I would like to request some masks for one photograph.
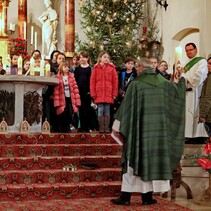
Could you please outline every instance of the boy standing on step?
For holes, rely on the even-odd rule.
[[[112,199],[112,203],[119,205],[129,205],[132,191],[142,193],[142,205],[148,205],[158,203],[152,197],[152,192],[164,192],[170,190],[170,186],[169,182],[172,178],[172,172],[176,167],[180,160],[184,146],[185,103],[185,79],[182,77],[178,84],[170,82],[154,71],[150,60],[146,58],[142,58],[137,64],[137,69],[142,69],[141,73],[130,83],[123,101],[117,113],[113,126],[113,132],[115,136],[119,136],[119,132],[123,137],[124,141],[122,159],[123,174],[121,191],[123,192],[120,198]]]

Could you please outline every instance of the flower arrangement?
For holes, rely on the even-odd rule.
[[[199,153],[187,154],[184,155],[184,159],[192,159],[191,164],[192,162],[192,165],[196,166],[196,164],[200,165],[203,169],[204,170],[211,174],[211,137],[210,140],[207,142],[205,144],[202,150],[203,150],[203,153]]]
[[[30,58],[29,54],[28,56],[27,48],[27,44],[26,40],[19,38],[13,38],[11,39],[12,45],[11,49],[10,54],[18,54],[22,56],[24,58]]]
[[[204,147],[204,153],[207,155],[204,155],[197,159],[197,162],[203,169],[207,171],[211,174],[211,142],[208,142]]]

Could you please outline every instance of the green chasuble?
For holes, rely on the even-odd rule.
[[[116,115],[116,119],[120,121],[120,131],[125,138],[123,149],[122,163],[123,167],[123,173],[127,172],[127,163],[129,160],[129,166],[132,167],[136,176],[140,176],[143,181],[158,180],[168,180],[172,179],[172,172],[180,161],[184,146],[185,111],[185,96],[186,90],[185,83],[185,79],[181,78],[178,84],[170,82],[162,77],[159,73],[157,76],[153,70],[149,69],[143,71],[139,76],[130,83],[123,101]]]

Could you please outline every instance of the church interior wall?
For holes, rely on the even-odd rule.
[[[158,39],[162,40],[164,51],[163,58],[172,66],[174,62],[174,50],[177,45],[180,45],[184,48],[185,43],[192,41],[196,43],[198,47],[199,51],[201,55],[207,57],[211,52],[211,41],[210,37],[211,31],[209,20],[211,20],[211,14],[208,9],[211,8],[211,1],[209,0],[200,0],[168,0],[169,5],[166,12],[163,8],[159,8],[157,22],[158,20],[158,24],[159,32]],[[41,41],[42,25],[37,18],[46,10],[44,4],[44,0],[38,0],[34,1],[30,0],[32,1],[27,1],[28,14],[27,27],[27,40],[30,41],[30,32],[31,26],[34,26],[34,30],[38,32],[38,49],[41,49]],[[52,5],[54,9],[58,12],[59,16],[59,23],[57,29],[58,46],[57,47],[59,51],[64,51],[64,37],[65,1],[61,0],[52,0]],[[18,13],[17,9],[18,5],[18,0],[14,0],[9,3],[8,14],[8,24],[11,22],[16,24],[16,29],[15,33],[10,35],[10,37],[17,37],[17,27]],[[75,0],[75,31],[80,35],[80,39],[84,40],[86,39],[82,29],[80,23],[81,16],[79,12],[79,2]],[[189,34],[181,40],[174,40],[175,35],[184,29],[188,28],[195,28],[199,30],[199,33],[195,33]],[[185,52],[183,52],[183,60],[185,60]],[[28,51],[30,48],[30,42],[28,42]]]
[[[205,57],[211,52],[211,41],[209,35],[211,32],[209,28],[208,20],[210,20],[211,16],[207,11],[211,6],[211,2],[208,0],[200,0],[200,4],[198,0],[185,0],[187,1],[179,0],[168,0],[169,5],[166,12],[162,7],[162,25],[160,29],[162,36],[163,43],[164,49],[163,59],[167,60],[170,64],[170,67],[172,67],[174,63],[175,47],[179,45],[183,48],[182,59],[183,64],[187,58],[185,54],[184,47],[186,43],[190,42],[194,42],[198,48],[199,54]],[[189,34],[180,40],[174,40],[175,35],[181,31],[185,29],[190,29],[188,28],[193,28],[198,29],[198,33],[194,32]]]
[[[34,31],[36,31],[38,35],[37,41],[38,45],[38,49],[41,50],[42,36],[42,25],[39,21],[38,18],[46,9],[43,0],[38,0],[34,1],[30,0],[31,1],[27,1],[27,15],[28,13],[27,22],[27,41],[28,39],[27,46],[29,51],[29,53],[31,48],[30,44],[30,40],[31,32],[30,34],[31,26],[34,26]],[[52,6],[57,12],[59,16],[59,21],[57,29],[57,36],[58,42],[57,46],[58,50],[63,51],[64,53],[65,49],[65,39],[64,41],[65,35],[64,31],[65,23],[65,1],[63,0],[52,0]],[[10,35],[10,38],[16,38],[18,35],[17,29],[18,15],[18,0],[14,0],[9,3],[8,12],[8,24],[12,23],[16,24],[16,28],[15,33]],[[80,22],[81,16],[79,12],[79,1],[75,1],[75,29],[76,33],[80,34],[80,38],[85,41],[85,36],[82,29],[80,25]]]

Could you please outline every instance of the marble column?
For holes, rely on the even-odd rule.
[[[18,0],[18,37],[22,39],[27,39],[27,0]]]
[[[75,7],[74,0],[65,0],[65,53],[67,57],[73,57],[75,48]]]

